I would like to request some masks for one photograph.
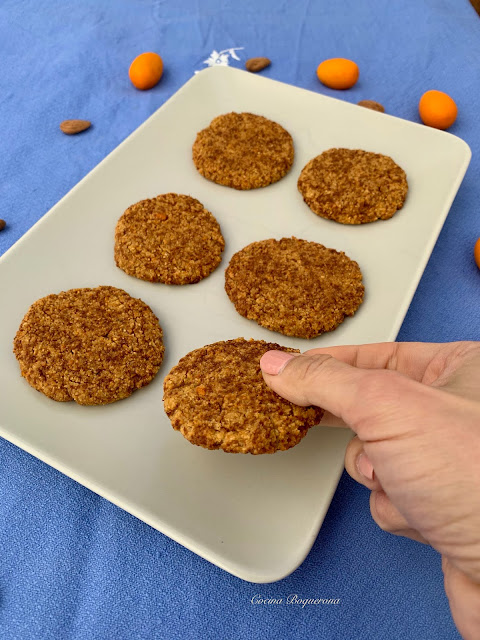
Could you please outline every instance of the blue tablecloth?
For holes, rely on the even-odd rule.
[[[471,163],[400,332],[400,340],[442,341],[479,338],[480,273],[473,262],[473,245],[480,232],[480,132],[478,110],[480,91],[480,19],[466,0],[364,0],[175,0],[85,0],[75,3],[65,0],[4,0],[0,5],[0,108],[2,147],[0,162],[0,215],[8,224],[0,234],[0,253],[6,250],[88,172],[194,74],[214,52],[226,51],[226,62],[242,68],[248,57],[269,56],[273,63],[263,75],[353,102],[363,99],[377,99],[391,114],[418,122],[417,103],[423,91],[433,88],[448,92],[457,102],[460,116],[450,131],[468,142],[474,154]],[[0,440],[0,638],[28,640],[236,639],[450,639],[458,637],[448,611],[438,554],[425,546],[381,532],[369,517],[368,492],[344,475],[313,549],[301,567],[285,580],[269,585],[249,584],[229,575],[6,441]],[[321,60],[335,56],[354,59],[362,70],[358,84],[349,92],[334,92],[319,84],[314,71]],[[151,50],[161,53],[166,69],[161,83],[149,92],[136,91],[128,80],[128,65],[138,53]],[[77,137],[65,137],[57,128],[61,120],[79,117],[93,121],[91,130]],[[291,594],[304,598],[340,599],[336,605],[286,604]],[[254,604],[256,595],[284,600],[281,604]],[[238,60],[227,51],[234,47]]]

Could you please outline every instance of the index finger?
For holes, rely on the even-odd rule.
[[[326,354],[353,366],[366,369],[388,369],[397,371],[422,383],[427,368],[435,357],[447,347],[444,343],[394,342],[384,342],[359,345],[349,345],[311,349],[303,353],[310,354]],[[332,426],[346,426],[342,419],[326,411],[320,424]]]
[[[371,369],[387,369],[396,371],[422,383],[427,368],[440,352],[445,350],[450,345],[443,343],[397,342],[384,342],[359,345],[352,345],[318,348],[303,352],[310,355],[319,354],[328,354],[339,360],[358,368]]]

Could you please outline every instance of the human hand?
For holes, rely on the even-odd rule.
[[[391,343],[313,349],[298,356],[276,351],[267,352],[260,361],[265,381],[278,394],[301,406],[314,404],[327,410],[321,424],[350,427],[356,434],[347,447],[345,465],[350,476],[371,490],[370,509],[375,522],[386,531],[431,544],[442,555],[445,589],[456,625],[466,640],[480,639],[480,342],[458,342],[445,344]]]

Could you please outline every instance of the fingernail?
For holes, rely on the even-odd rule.
[[[369,480],[373,480],[374,476],[374,469],[372,464],[368,458],[365,453],[361,453],[356,459],[356,467],[359,473]]]
[[[266,352],[260,359],[260,366],[262,371],[270,375],[276,375],[280,374],[291,359],[295,357],[295,354],[275,350]]]

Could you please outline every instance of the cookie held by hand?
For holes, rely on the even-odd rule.
[[[192,443],[208,449],[221,449],[230,453],[247,453],[256,454],[273,453],[293,447],[307,434],[309,428],[319,423],[323,415],[323,410],[316,407],[300,407],[284,399],[268,388],[263,378],[259,362],[262,355],[271,349],[295,353],[299,350],[282,347],[277,344],[240,338],[232,340],[217,342],[195,350],[185,355],[164,379],[164,407],[174,429],[180,431],[184,437]]]

